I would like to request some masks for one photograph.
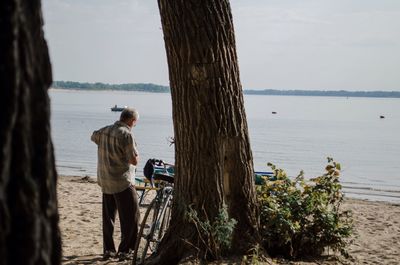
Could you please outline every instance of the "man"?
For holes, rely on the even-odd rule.
[[[134,249],[137,237],[139,218],[139,208],[136,191],[132,183],[134,179],[134,168],[138,163],[139,156],[135,140],[131,130],[136,124],[139,118],[138,112],[132,108],[125,108],[120,115],[120,120],[111,125],[102,128],[92,133],[91,140],[98,145],[98,167],[97,171],[98,183],[102,190],[103,242],[103,255],[104,259],[108,259],[116,255],[116,251],[113,238],[114,225],[117,209],[118,211],[121,228],[121,241],[119,246],[117,255],[120,260],[127,259],[130,251]]]

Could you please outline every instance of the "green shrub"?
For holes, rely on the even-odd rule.
[[[345,248],[353,231],[351,212],[339,210],[343,197],[343,193],[339,182],[340,164],[335,162],[329,157],[326,173],[321,176],[305,181],[303,171],[293,180],[288,177],[284,171],[269,163],[275,175],[274,181],[266,179],[263,185],[257,186],[257,195],[260,206],[261,233],[264,247],[271,256],[282,256],[288,258],[296,258],[321,255],[324,249],[328,247],[340,252],[343,256],[348,257]]]
[[[230,249],[234,229],[237,223],[235,219],[229,217],[226,205],[222,205],[224,206],[220,209],[217,215],[212,223],[209,219],[205,213],[206,218],[201,219],[196,211],[189,205],[186,215],[187,220],[191,223],[195,225],[199,238],[207,249],[204,254],[205,258],[210,257],[213,259],[217,259],[221,257],[221,253],[226,250]]]

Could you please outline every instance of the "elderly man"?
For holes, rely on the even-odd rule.
[[[139,207],[136,192],[132,182],[134,178],[134,168],[138,163],[139,156],[135,139],[130,130],[136,125],[139,118],[138,112],[132,108],[125,108],[120,115],[120,120],[111,125],[102,128],[92,133],[91,140],[97,144],[98,148],[98,167],[97,171],[98,183],[102,190],[103,242],[103,255],[104,259],[108,259],[116,255],[116,251],[113,238],[114,225],[117,209],[118,211],[121,228],[121,241],[118,250],[118,256],[120,260],[127,259],[130,251],[134,249],[137,238],[139,215]]]

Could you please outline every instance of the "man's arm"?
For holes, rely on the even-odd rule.
[[[133,164],[131,165],[137,166],[139,162],[139,153],[137,149],[136,143],[132,135],[130,134],[125,137],[125,152],[128,159],[128,163]]]

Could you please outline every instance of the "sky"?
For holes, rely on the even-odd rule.
[[[400,91],[400,0],[231,0],[241,81],[244,89],[283,89],[369,91],[373,90]],[[159,12],[156,0],[43,0],[44,29],[49,48],[53,71],[53,79],[83,82],[126,83],[153,83],[168,86],[168,69]]]

